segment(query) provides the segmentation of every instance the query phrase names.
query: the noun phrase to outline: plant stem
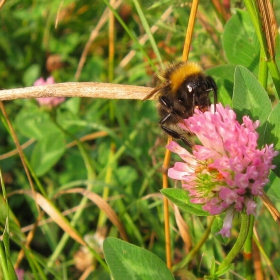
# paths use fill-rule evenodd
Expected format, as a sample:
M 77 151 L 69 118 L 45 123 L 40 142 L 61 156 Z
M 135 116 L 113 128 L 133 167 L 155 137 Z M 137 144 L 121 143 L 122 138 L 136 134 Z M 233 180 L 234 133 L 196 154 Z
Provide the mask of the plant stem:
M 114 14 L 115 17 L 119 22 L 125 30 L 127 34 L 128 34 L 139 49 L 144 57 L 146 58 L 151 66 L 156 73 L 157 71 L 157 69 L 155 65 L 148 55 L 147 54 L 141 45 L 138 40 L 127 26 L 119 15 L 110 4 L 108 1 L 109 0 L 103 0 L 104 2 L 107 6 Z
M 175 271 L 186 266 L 192 259 L 194 256 L 200 249 L 207 239 L 209 235 L 211 232 L 211 228 L 215 218 L 215 216 L 212 216 L 210 220 L 209 224 L 202 237 L 198 243 L 196 245 L 181 262 L 177 264 L 172 267 L 172 271 Z
M 191 42 L 194 26 L 196 17 L 199 0 L 193 0 L 192 2 L 191 11 L 190 15 L 187 29 L 186 34 L 184 46 L 183 52 L 182 61 L 187 61 L 188 59 Z
M 115 20 L 114 15 L 112 11 L 109 11 L 109 71 L 108 75 L 109 79 L 109 82 L 112 82 L 114 78 L 114 61 L 115 47 L 114 42 L 115 44 Z M 114 0 L 110 0 L 110 4 L 113 6 L 115 1 Z
M 164 219 L 165 239 L 166 259 L 167 266 L 170 270 L 172 266 L 171 255 L 171 249 L 170 234 L 169 215 L 169 211 L 168 198 L 164 196 Z M 168 187 L 168 181 L 167 170 L 169 165 L 171 153 L 170 150 L 166 149 L 165 155 L 164 162 L 162 167 L 163 171 L 162 177 L 163 181 L 163 189 L 169 188 Z M 167 144 L 169 144 L 171 140 L 172 142 L 172 137 L 168 135 L 168 140 Z
M 153 35 L 150 27 L 143 11 L 138 1 L 137 0 L 133 0 L 133 2 L 134 4 L 140 19 L 142 23 L 143 28 L 144 28 L 146 33 L 148 37 L 153 50 L 162 69 L 164 67 L 160 53 Z
M 259 12 L 255 2 L 255 0 L 244 0 L 244 3 L 250 16 L 252 22 L 256 32 L 261 48 L 265 54 L 266 59 L 269 57 L 267 51 L 268 51 L 267 47 L 267 43 L 264 32 L 262 32 L 262 31 Z
M 243 254 L 245 261 L 246 276 L 246 280 L 250 280 L 253 279 L 253 268 L 252 249 L 253 232 L 254 222 L 255 219 L 253 215 L 250 215 L 249 219 L 250 221 L 248 234 L 246 240 L 244 244 L 244 250 Z
M 235 244 L 234 245 L 231 250 L 220 265 L 216 273 L 215 272 L 215 276 L 219 277 L 219 276 L 223 275 L 225 271 L 229 266 L 232 262 L 238 253 L 239 253 L 243 246 L 248 235 L 249 228 L 250 224 L 250 220 L 248 215 L 246 213 L 242 213 L 241 216 L 241 225 L 240 232 Z
M 106 172 L 105 181 L 106 186 L 104 187 L 103 191 L 102 198 L 106 201 L 109 195 L 109 189 L 108 185 L 109 185 L 112 179 L 112 173 L 113 171 L 112 166 L 109 166 Z M 104 211 L 100 210 L 99 216 L 97 224 L 97 229 L 99 229 L 101 230 L 103 226 L 104 226 L 107 219 L 107 217 Z M 111 143 L 110 151 L 108 161 L 109 162 L 111 161 L 115 151 L 115 144 L 113 143 Z
M 261 48 L 260 55 L 259 69 L 258 76 L 258 80 L 265 90 L 267 90 L 267 86 L 268 72 L 268 68 L 266 59 L 264 51 Z

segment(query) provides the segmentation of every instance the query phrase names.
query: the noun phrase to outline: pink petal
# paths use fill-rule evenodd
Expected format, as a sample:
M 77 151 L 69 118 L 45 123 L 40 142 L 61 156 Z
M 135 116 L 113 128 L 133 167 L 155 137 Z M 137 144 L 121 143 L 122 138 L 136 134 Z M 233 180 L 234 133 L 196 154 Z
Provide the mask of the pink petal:
M 256 209 L 257 205 L 255 201 L 251 199 L 247 198 L 244 201 L 244 202 L 246 206 L 246 211 L 247 215 L 254 214 L 252 215 L 256 215 Z
M 231 227 L 232 229 L 232 223 L 234 215 L 234 210 L 233 208 L 229 208 L 226 212 L 226 216 L 224 220 L 223 227 L 217 234 L 220 234 L 224 237 L 230 237 Z
M 220 191 L 219 193 L 219 197 L 223 200 L 228 204 L 229 204 L 229 205 L 233 203 L 237 200 L 238 196 L 236 192 L 232 190 L 227 187 L 223 187 Z

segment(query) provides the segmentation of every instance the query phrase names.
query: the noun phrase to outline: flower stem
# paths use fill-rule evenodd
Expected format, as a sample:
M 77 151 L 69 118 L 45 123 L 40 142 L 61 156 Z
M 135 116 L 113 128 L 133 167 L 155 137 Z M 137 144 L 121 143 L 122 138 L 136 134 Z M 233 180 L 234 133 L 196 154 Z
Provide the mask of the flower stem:
M 209 235 L 211 232 L 211 228 L 215 218 L 215 216 L 212 216 L 206 229 L 202 237 L 198 243 L 196 245 L 181 262 L 177 264 L 172 267 L 172 271 L 175 271 L 185 266 L 192 260 L 194 256 L 200 249 L 207 239 Z
M 248 215 L 246 213 L 242 213 L 241 216 L 241 225 L 240 232 L 235 244 L 234 245 L 231 250 L 225 258 L 224 260 L 219 267 L 216 273 L 215 274 L 216 277 L 223 275 L 231 263 L 242 248 L 248 235 L 250 223 L 250 219 Z
M 166 259 L 166 261 L 167 267 L 171 270 L 172 265 L 171 252 L 170 229 L 169 218 L 169 205 L 167 197 L 164 196 L 164 219 L 165 239 Z M 164 161 L 163 166 L 163 171 L 164 171 L 162 175 L 163 183 L 163 187 L 164 189 L 168 188 L 168 177 L 166 172 L 165 172 L 168 168 L 169 163 L 171 154 L 170 150 L 166 149 Z M 169 144 L 172 139 L 172 137 L 168 136 L 168 140 L 167 144 Z
M 244 250 L 243 254 L 245 262 L 246 276 L 246 280 L 254 279 L 253 278 L 253 272 L 252 268 L 253 268 L 252 249 L 253 232 L 254 220 L 254 216 L 252 215 L 250 215 L 249 220 L 249 229 L 248 234 L 246 240 L 244 244 Z

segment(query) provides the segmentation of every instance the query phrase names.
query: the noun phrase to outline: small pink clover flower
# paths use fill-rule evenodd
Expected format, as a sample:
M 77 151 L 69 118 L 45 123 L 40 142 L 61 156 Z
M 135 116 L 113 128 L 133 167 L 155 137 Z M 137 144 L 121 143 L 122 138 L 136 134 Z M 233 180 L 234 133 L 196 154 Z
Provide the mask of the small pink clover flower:
M 57 106 L 66 100 L 65 99 L 64 97 L 43 97 L 41 98 L 36 98 L 37 101 L 40 106 L 43 106 L 51 108 Z M 34 86 L 39 86 L 43 85 L 54 84 L 55 82 L 54 78 L 51 76 L 44 80 L 42 77 L 37 80 L 34 82 Z

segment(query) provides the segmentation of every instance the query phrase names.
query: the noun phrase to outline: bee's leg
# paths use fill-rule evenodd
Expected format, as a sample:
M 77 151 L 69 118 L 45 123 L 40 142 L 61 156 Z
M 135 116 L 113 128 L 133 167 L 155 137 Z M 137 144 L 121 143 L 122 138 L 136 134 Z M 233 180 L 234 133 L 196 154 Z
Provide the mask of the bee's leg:
M 193 144 L 186 138 L 182 136 L 180 138 L 183 142 L 184 144 L 191 148 L 193 148 Z
M 169 101 L 168 100 L 165 96 L 160 96 L 158 100 L 167 110 L 168 108 L 168 111 L 171 110 L 171 106 Z
M 192 102 L 192 106 L 193 110 L 192 108 L 192 114 L 194 114 L 195 106 L 195 94 L 193 94 Z
M 161 128 L 168 134 L 173 137 L 173 138 L 182 140 L 184 144 L 185 144 L 191 148 L 193 147 L 192 143 L 186 138 L 175 131 L 161 124 Z
M 166 126 L 164 124 L 166 121 L 171 115 L 172 114 L 168 114 L 167 116 L 160 121 L 160 125 L 163 130 L 168 134 L 173 137 L 173 138 L 182 140 L 186 145 L 192 148 L 192 146 L 193 146 L 191 142 L 182 135 Z
M 218 89 L 216 84 L 212 77 L 208 76 L 207 75 L 207 79 L 206 77 L 207 84 L 209 88 L 208 91 L 212 91 L 213 89 L 214 97 L 214 111 L 216 111 L 216 105 L 218 101 L 217 95 L 217 91 Z
M 159 123 L 162 129 L 168 134 L 173 137 L 173 138 L 182 140 L 186 145 L 192 148 L 193 145 L 192 145 L 190 141 L 180 134 L 174 130 L 173 130 L 163 124 L 171 117 L 174 117 L 174 115 L 172 115 L 172 108 L 168 101 L 164 96 L 162 96 L 159 98 L 159 102 L 166 107 L 167 110 L 163 110 L 167 113 L 168 113 L 165 117 L 161 119 Z

